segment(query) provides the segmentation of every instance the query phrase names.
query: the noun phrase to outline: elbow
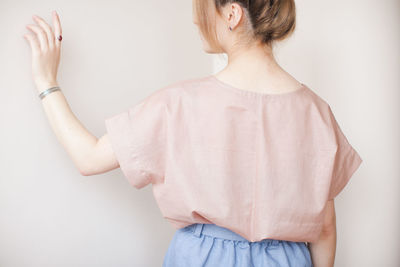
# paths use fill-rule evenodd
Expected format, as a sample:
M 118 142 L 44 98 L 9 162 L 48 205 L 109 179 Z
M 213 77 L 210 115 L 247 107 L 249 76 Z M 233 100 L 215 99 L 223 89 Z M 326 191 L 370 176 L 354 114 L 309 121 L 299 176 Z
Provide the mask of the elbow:
M 321 231 L 321 232 L 320 236 L 323 237 L 328 237 L 336 235 L 336 224 L 333 223 L 331 224 L 324 225 Z
M 334 201 L 328 201 L 326 208 L 324 217 L 323 222 L 323 224 L 321 232 L 321 236 L 325 237 L 329 237 L 333 235 L 336 235 L 336 214 L 335 210 Z
M 90 176 L 89 172 L 87 170 L 83 169 L 79 169 L 80 174 L 83 176 Z
M 90 171 L 90 167 L 89 169 L 88 166 L 79 166 L 76 168 L 80 171 L 78 172 L 83 176 L 89 176 L 93 175 L 93 171 Z
M 334 213 L 333 212 L 333 216 L 332 216 L 327 220 L 325 220 L 325 221 L 322 228 L 320 236 L 323 238 L 329 238 L 333 236 L 336 236 L 336 217 Z
M 85 158 L 81 158 L 75 161 L 75 165 L 77 169 L 82 176 L 90 176 L 94 174 L 94 170 L 95 170 L 93 162 L 90 157 L 83 157 Z

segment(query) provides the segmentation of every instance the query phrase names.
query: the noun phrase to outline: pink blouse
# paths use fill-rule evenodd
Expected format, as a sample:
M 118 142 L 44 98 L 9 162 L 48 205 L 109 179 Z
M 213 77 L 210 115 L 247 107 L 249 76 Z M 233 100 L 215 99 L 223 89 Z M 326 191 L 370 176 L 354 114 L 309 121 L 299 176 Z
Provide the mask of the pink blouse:
M 121 170 L 131 185 L 138 189 L 150 184 L 156 201 L 163 216 L 176 229 L 195 223 L 211 223 L 228 228 L 252 242 L 268 238 L 291 241 L 316 242 L 321 231 L 326 203 L 338 195 L 362 162 L 360 156 L 350 144 L 340 128 L 329 105 L 304 83 L 298 90 L 279 94 L 268 94 L 236 88 L 212 75 L 173 83 L 154 92 L 130 108 L 105 120 L 106 129 Z

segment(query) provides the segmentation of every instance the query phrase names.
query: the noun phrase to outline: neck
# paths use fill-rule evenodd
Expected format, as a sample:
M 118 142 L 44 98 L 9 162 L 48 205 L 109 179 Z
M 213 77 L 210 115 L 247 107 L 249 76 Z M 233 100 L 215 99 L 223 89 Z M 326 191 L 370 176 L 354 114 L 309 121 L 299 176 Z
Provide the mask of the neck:
M 258 45 L 254 45 L 254 46 L 247 48 L 238 49 L 234 51 L 228 53 L 228 64 L 226 68 L 231 70 L 235 70 L 247 77 L 258 77 L 258 75 L 264 75 L 267 73 L 273 74 L 282 69 L 281 68 L 276 61 L 271 48 L 266 46 Z

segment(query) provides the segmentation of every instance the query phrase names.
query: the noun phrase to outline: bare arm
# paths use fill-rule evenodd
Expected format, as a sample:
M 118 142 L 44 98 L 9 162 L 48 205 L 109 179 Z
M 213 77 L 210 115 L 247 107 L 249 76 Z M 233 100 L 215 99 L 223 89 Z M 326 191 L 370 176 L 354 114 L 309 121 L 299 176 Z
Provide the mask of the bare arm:
M 61 91 L 55 91 L 44 97 L 41 101 L 48 120 L 58 140 L 63 146 L 82 175 L 88 175 L 102 173 L 117 168 L 119 165 L 109 142 L 107 134 L 99 139 L 88 131 L 80 122 L 73 113 Z M 29 24 L 25 26 L 35 34 L 25 34 L 24 38 L 28 41 L 32 51 L 32 72 L 34 81 L 39 94 L 52 86 L 58 86 L 57 79 L 57 72 L 60 59 L 61 41 L 62 30 L 60 20 L 57 12 L 52 12 L 52 19 L 54 26 L 54 30 L 40 16 L 32 16 L 36 24 Z
M 334 200 L 330 200 L 327 204 L 326 211 L 324 219 L 324 226 L 318 241 L 313 243 L 310 243 L 309 247 L 313 264 L 314 267 L 334 267 L 334 262 L 336 250 L 336 220 L 335 211 Z
M 99 139 L 88 131 L 75 116 L 69 106 L 62 92 L 57 91 L 48 95 L 42 100 L 42 104 L 49 122 L 59 141 L 65 149 L 81 174 L 86 176 L 96 174 L 103 173 L 119 167 L 119 165 L 112 149 L 107 134 Z

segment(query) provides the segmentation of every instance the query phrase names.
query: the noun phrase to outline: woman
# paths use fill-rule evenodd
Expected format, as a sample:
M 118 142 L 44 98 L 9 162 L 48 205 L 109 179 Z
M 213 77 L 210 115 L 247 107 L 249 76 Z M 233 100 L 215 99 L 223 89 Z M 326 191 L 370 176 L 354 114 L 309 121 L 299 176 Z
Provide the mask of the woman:
M 228 65 L 219 74 L 177 82 L 161 88 L 127 110 L 105 120 L 107 133 L 99 139 L 88 132 L 72 113 L 59 87 L 56 79 L 62 36 L 60 21 L 57 13 L 53 12 L 54 31 L 42 18 L 34 16 L 35 23 L 27 26 L 36 35 L 24 35 L 32 48 L 33 60 L 33 76 L 48 119 L 55 133 L 83 175 L 101 174 L 119 167 L 132 186 L 139 189 L 151 183 L 154 195 L 163 215 L 177 230 L 165 256 L 163 266 L 333 266 L 336 243 L 336 232 L 334 199 L 342 190 L 362 161 L 341 130 L 328 104 L 306 85 L 298 81 L 278 65 L 272 52 L 273 44 L 288 37 L 295 29 L 295 4 L 293 0 L 198 0 L 193 0 L 193 18 L 208 53 L 227 53 Z

